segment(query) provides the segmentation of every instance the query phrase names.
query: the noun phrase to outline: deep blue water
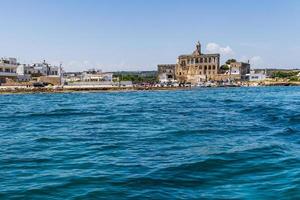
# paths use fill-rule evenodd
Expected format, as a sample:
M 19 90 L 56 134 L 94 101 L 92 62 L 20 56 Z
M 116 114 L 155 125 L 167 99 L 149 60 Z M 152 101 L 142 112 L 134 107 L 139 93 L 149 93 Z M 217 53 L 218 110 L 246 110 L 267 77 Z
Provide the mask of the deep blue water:
M 8 95 L 0 95 L 0 199 L 159 199 L 300 199 L 300 87 L 263 87 L 261 88 L 226 88 L 172 91 L 121 92 L 103 93 L 43 94 Z

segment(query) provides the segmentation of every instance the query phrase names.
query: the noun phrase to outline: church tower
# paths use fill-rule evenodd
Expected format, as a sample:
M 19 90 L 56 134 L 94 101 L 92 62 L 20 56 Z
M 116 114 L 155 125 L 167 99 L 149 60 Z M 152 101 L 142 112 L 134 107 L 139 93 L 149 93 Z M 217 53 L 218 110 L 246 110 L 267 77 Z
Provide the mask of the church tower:
M 201 43 L 198 41 L 196 44 L 196 50 L 192 53 L 195 55 L 201 55 Z

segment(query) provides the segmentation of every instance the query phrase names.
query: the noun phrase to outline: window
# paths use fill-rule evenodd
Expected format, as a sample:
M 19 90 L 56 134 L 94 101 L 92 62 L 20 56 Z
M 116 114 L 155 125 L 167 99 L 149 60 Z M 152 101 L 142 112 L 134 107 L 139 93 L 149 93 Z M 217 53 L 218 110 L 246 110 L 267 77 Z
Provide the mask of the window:
M 207 58 L 205 58 L 205 63 L 207 63 Z
M 200 58 L 200 63 L 203 63 L 203 58 Z

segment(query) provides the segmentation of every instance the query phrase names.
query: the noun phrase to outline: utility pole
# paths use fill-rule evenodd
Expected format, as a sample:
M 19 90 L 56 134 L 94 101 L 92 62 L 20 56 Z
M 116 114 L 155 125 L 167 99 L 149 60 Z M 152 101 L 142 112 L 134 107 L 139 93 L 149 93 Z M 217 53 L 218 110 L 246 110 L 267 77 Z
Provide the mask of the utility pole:
M 61 87 L 63 84 L 63 74 L 62 63 L 60 63 L 59 69 L 60 83 Z

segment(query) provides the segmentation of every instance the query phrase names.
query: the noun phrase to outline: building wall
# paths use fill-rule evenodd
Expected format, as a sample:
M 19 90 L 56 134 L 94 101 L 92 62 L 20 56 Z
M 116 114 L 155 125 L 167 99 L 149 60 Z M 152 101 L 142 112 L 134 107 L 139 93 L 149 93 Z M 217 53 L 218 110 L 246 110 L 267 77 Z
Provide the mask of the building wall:
M 49 84 L 56 85 L 61 85 L 61 81 L 60 77 L 52 77 L 46 76 L 42 76 L 38 78 L 38 82 L 51 83 Z
M 204 81 L 211 79 L 214 75 L 218 74 L 219 68 L 219 64 L 220 56 L 217 54 L 205 54 L 207 55 L 201 54 L 203 55 L 197 55 L 181 56 L 178 58 L 178 62 L 176 66 L 176 75 L 177 79 L 181 82 L 192 82 L 192 83 Z
M 158 65 L 158 78 L 160 82 L 171 82 L 175 81 L 175 75 L 176 65 L 172 64 L 167 64 L 165 65 Z

